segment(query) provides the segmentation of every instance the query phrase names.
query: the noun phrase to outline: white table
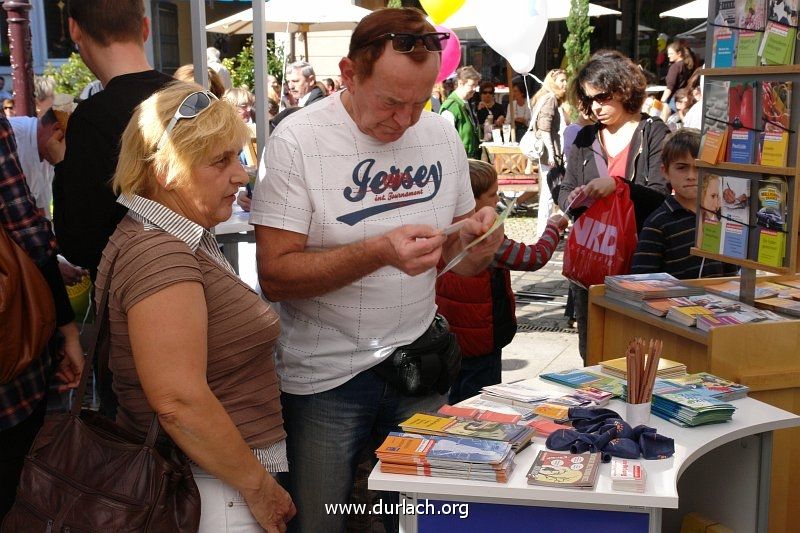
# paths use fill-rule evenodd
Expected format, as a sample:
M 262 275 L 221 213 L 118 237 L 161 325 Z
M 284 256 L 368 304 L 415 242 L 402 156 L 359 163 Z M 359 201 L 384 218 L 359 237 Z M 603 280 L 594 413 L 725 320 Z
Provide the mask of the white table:
M 242 242 L 255 243 L 254 228 L 249 222 L 249 212 L 243 211 L 239 205 L 234 203 L 231 217 L 226 221 L 221 223 L 214 227 L 215 236 L 217 240 L 222 246 L 223 255 L 228 259 L 237 274 L 239 273 L 238 254 L 238 243 Z
M 399 492 L 401 501 L 410 504 L 433 503 L 440 514 L 400 515 L 400 528 L 404 532 L 456 530 L 460 533 L 471 531 L 523 531 L 533 523 L 537 532 L 560 531 L 678 531 L 683 513 L 697 511 L 738 531 L 767 531 L 772 431 L 800 425 L 800 417 L 750 398 L 733 401 L 737 409 L 731 422 L 691 428 L 682 428 L 652 415 L 649 425 L 675 440 L 675 454 L 670 459 L 643 461 L 647 475 L 646 491 L 642 494 L 613 491 L 609 475 L 610 464 L 602 465 L 596 487 L 591 490 L 549 488 L 528 485 L 526 475 L 538 451 L 544 448 L 544 438 L 538 438 L 517 456 L 515 469 L 507 484 L 464 480 L 381 473 L 379 463 L 369 477 L 369 489 Z M 455 502 L 469 502 L 469 519 L 463 520 L 457 515 L 443 513 L 442 502 L 455 510 Z M 535 379 L 528 381 L 539 388 L 570 390 L 549 382 Z M 624 416 L 624 403 L 615 399 L 608 406 Z

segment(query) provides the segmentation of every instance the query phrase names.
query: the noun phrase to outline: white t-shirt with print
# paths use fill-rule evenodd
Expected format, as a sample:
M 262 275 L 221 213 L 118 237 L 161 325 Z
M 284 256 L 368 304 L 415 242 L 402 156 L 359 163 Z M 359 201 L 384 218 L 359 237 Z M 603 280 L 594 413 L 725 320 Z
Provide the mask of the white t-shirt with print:
M 301 110 L 282 121 L 269 138 L 252 203 L 250 223 L 307 234 L 306 250 L 325 250 L 360 241 L 408 224 L 425 224 L 443 229 L 456 217 L 474 210 L 466 156 L 461 142 L 452 126 L 441 116 L 428 112 L 397 141 L 385 144 L 362 133 L 342 105 L 340 92 L 329 98 Z M 413 278 L 392 267 L 384 267 L 345 287 L 319 296 L 280 303 L 281 333 L 277 350 L 277 368 L 283 391 L 293 394 L 310 394 L 333 389 L 386 358 L 395 348 L 412 342 L 428 328 L 435 314 L 435 268 Z

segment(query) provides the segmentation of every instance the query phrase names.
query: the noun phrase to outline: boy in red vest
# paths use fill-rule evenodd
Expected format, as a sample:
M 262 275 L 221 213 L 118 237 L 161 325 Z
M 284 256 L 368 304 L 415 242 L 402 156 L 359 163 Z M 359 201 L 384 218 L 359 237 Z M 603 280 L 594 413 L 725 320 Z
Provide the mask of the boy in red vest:
M 510 343 L 516 332 L 515 302 L 510 280 L 509 270 L 534 271 L 545 265 L 551 257 L 568 222 L 566 218 L 558 214 L 551 216 L 540 240 L 535 245 L 529 245 L 506 238 L 498 250 L 491 266 L 477 276 L 467 277 L 448 272 L 436 280 L 436 301 L 439 312 L 448 320 L 451 330 L 456 334 L 463 356 L 461 370 L 449 393 L 449 403 L 454 404 L 480 393 L 482 387 L 501 382 L 501 349 Z M 477 210 L 485 206 L 496 206 L 498 199 L 497 173 L 491 164 L 471 159 L 469 163 L 470 179 Z

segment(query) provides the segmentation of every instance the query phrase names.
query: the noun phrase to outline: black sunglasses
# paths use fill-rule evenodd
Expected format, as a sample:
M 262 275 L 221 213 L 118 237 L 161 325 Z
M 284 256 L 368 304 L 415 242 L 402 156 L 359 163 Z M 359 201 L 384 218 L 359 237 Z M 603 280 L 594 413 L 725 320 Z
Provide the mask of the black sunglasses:
M 493 91 L 481 91 L 481 94 L 487 94 L 492 95 L 496 93 Z
M 450 38 L 450 34 L 443 32 L 432 32 L 430 33 L 417 34 L 405 33 L 388 33 L 380 36 L 367 43 L 365 46 L 381 40 L 391 40 L 394 51 L 402 53 L 409 53 L 413 51 L 417 43 L 421 42 L 427 51 L 434 52 L 439 52 L 443 50 L 443 42 Z
M 584 99 L 587 106 L 595 102 L 602 105 L 607 103 L 612 100 L 614 96 L 612 92 L 602 92 L 592 96 L 586 95 Z

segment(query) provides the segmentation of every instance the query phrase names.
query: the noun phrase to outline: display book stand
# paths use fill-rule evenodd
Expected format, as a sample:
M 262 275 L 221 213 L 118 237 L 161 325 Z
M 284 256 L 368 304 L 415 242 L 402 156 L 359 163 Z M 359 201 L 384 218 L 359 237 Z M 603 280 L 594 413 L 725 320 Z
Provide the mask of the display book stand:
M 695 328 L 685 327 L 605 297 L 605 285 L 590 288 L 587 361 L 589 365 L 624 355 L 628 340 L 633 337 L 659 338 L 664 341 L 663 356 L 686 364 L 689 372 L 705 371 L 749 385 L 751 392 L 749 396 L 794 413 L 800 413 L 800 320 L 754 323 L 715 328 L 706 333 Z M 698 240 L 692 254 L 741 266 L 740 300 L 753 303 L 757 270 L 774 274 L 761 279 L 778 280 L 796 278 L 800 265 L 800 173 L 797 166 L 800 160 L 800 46 L 800 40 L 795 45 L 793 64 L 776 66 L 704 68 L 705 83 L 720 80 L 793 81 L 787 167 L 780 167 L 724 162 L 713 165 L 697 160 L 699 182 L 710 174 L 750 179 L 750 225 L 755 227 L 757 219 L 759 180 L 773 176 L 785 177 L 787 182 L 786 250 L 780 267 L 758 262 L 758 229 L 751 226 L 747 258 L 734 258 L 700 249 L 701 230 L 698 224 Z M 769 531 L 790 531 L 800 520 L 800 491 L 795 490 L 800 483 L 800 428 L 777 431 L 773 443 Z M 714 27 L 710 23 L 707 29 L 706 59 L 710 66 L 713 55 Z M 755 128 L 762 128 L 761 86 L 757 83 Z M 684 282 L 693 285 L 720 283 L 720 279 L 698 279 Z M 709 21 L 713 20 L 718 8 L 718 0 L 709 0 Z M 703 211 L 699 207 L 702 187 L 698 187 L 698 219 Z M 757 139 L 754 150 L 759 150 Z

